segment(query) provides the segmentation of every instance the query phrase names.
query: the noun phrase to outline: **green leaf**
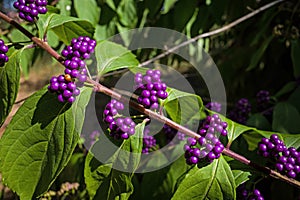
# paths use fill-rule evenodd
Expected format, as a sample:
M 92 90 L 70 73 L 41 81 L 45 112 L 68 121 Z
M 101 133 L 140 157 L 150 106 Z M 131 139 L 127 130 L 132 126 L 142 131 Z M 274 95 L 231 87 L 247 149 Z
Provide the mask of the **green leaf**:
M 294 81 L 290 82 L 289 82 L 284 85 L 274 96 L 274 97 L 278 98 L 286 94 L 291 92 L 297 87 L 297 83 Z
M 228 133 L 227 135 L 229 144 L 230 144 L 237 138 L 242 134 L 248 131 L 253 130 L 253 128 L 251 127 L 246 126 L 235 122 L 219 114 L 219 118 L 220 117 L 222 121 L 224 121 L 228 124 L 227 129 Z
M 9 61 L 2 67 L 0 67 L 0 125 L 1 127 L 10 112 L 13 106 L 16 99 L 19 87 L 20 75 L 20 66 L 19 68 L 20 60 L 20 51 L 16 51 L 9 57 Z
M 100 14 L 100 9 L 97 5 L 97 2 L 94 0 L 85 0 L 83 4 L 82 0 L 74 0 L 74 7 L 79 18 L 87 20 L 93 24 L 94 26 L 99 22 Z
M 264 115 L 260 113 L 256 113 L 256 114 L 250 116 L 248 120 L 247 121 L 247 126 L 255 127 L 262 130 L 271 130 L 271 125 L 267 119 Z
M 23 41 L 27 41 L 29 40 L 28 37 L 21 32 L 17 29 L 12 29 L 9 35 L 9 36 L 11 40 L 12 41 L 16 42 Z M 27 30 L 31 32 L 32 30 L 32 26 L 22 23 L 21 26 Z
M 187 1 L 183 0 L 179 0 L 174 8 L 174 15 L 173 19 L 174 29 L 180 31 L 182 31 L 186 26 L 186 25 L 192 17 L 194 15 L 196 7 L 197 7 L 197 0 L 191 0 Z
M 66 165 L 72 154 L 79 138 L 79 133 L 84 120 L 83 115 L 92 90 L 91 88 L 84 88 L 81 93 L 77 98 L 76 103 L 71 106 L 67 103 L 64 104 L 57 101 L 57 95 L 49 93 L 45 87 L 27 99 L 19 109 L 9 125 L 0 141 L 0 167 L 3 177 L 4 182 L 24 200 L 33 199 L 41 195 L 48 190 L 50 186 Z
M 162 169 L 144 174 L 143 176 L 143 180 L 140 187 L 141 191 L 141 198 L 139 198 L 145 200 L 160 199 L 170 199 L 172 196 L 177 179 L 185 173 L 190 168 L 189 166 L 185 164 L 185 160 L 184 157 L 180 157 L 180 158 L 170 165 Z
M 54 15 L 59 13 L 59 9 L 55 7 L 51 6 L 47 6 L 48 10 L 48 12 L 46 14 L 42 15 L 39 16 L 39 20 L 37 22 L 39 37 L 42 39 L 44 39 L 48 31 L 48 27 L 51 20 Z M 60 1 L 60 3 L 64 1 Z M 51 12 L 52 11 L 54 12 Z
M 141 123 L 136 126 L 136 130 L 135 135 L 124 141 L 122 143 L 119 149 L 115 152 L 107 152 L 109 148 L 107 139 L 105 135 L 101 134 L 99 139 L 92 148 L 92 152 L 87 155 L 85 166 L 85 179 L 88 191 L 91 199 L 99 200 L 106 199 L 128 199 L 133 192 L 133 186 L 131 182 L 134 170 L 138 167 L 140 159 L 142 149 L 143 141 L 143 132 L 145 123 Z M 107 154 L 107 161 L 103 164 L 94 157 L 93 157 L 92 153 L 96 155 L 103 154 Z M 131 171 L 133 173 L 127 172 L 122 172 L 114 168 L 121 166 L 125 170 Z
M 241 170 L 232 170 L 232 171 L 234 178 L 236 187 L 237 187 L 248 180 L 249 180 L 249 176 L 251 175 L 249 172 L 245 172 Z
M 72 17 L 59 15 L 57 14 L 52 14 L 51 20 L 49 24 L 48 28 L 52 30 L 60 39 L 62 41 L 66 44 L 70 44 L 70 43 L 73 37 L 74 38 L 81 36 L 86 36 L 93 37 L 93 36 L 95 29 L 93 25 L 89 22 L 88 21 Z
M 30 69 L 30 66 L 31 68 L 33 63 L 35 53 L 35 49 L 33 48 L 31 48 L 29 49 L 25 47 L 20 50 L 20 62 L 19 64 L 22 71 L 22 74 L 27 78 L 28 78 Z
M 262 135 L 257 132 L 253 131 L 246 134 L 243 134 L 243 136 L 246 141 L 248 145 L 248 150 L 251 151 L 255 150 L 257 147 L 259 142 L 261 141 Z M 270 133 L 269 137 L 271 135 Z
M 172 88 L 168 88 L 167 90 L 168 94 L 168 98 L 163 102 L 164 107 L 171 119 L 177 123 L 184 125 L 191 119 L 198 115 L 198 119 L 200 119 L 200 113 L 203 107 L 203 103 L 200 97 L 194 94 L 192 94 L 180 91 Z
M 84 170 L 85 158 L 86 157 L 83 153 L 79 152 L 81 153 L 73 153 L 73 154 L 70 160 L 66 166 L 57 179 L 60 183 L 70 182 L 74 183 L 75 182 L 79 183 L 80 185 L 84 185 L 84 178 L 83 174 Z
M 136 4 L 135 0 L 122 0 L 118 6 L 117 11 L 119 22 L 124 26 L 128 28 L 135 28 L 138 20 L 136 8 L 135 6 Z
M 70 16 L 71 12 L 71 10 L 67 8 L 71 8 L 72 4 L 72 1 L 70 0 L 59 0 L 56 6 L 56 7 L 60 9 L 60 15 L 69 16 Z
M 299 58 L 300 52 L 300 41 L 298 38 L 298 40 L 291 43 L 291 55 L 293 63 L 294 75 L 295 78 L 299 78 L 300 76 L 300 56 Z
M 281 134 L 281 135 L 283 138 L 284 142 L 287 147 L 295 147 L 297 150 L 300 146 L 300 134 Z
M 158 14 L 160 10 L 163 3 L 163 0 L 157 0 L 154 4 L 152 0 L 146 0 L 144 1 L 145 9 L 146 7 L 149 11 L 149 16 L 150 18 L 154 18 L 157 17 Z
M 163 11 L 160 13 L 164 14 L 168 13 L 177 1 L 178 0 L 165 0 L 164 3 L 163 7 Z
M 118 23 L 116 25 L 119 33 L 123 41 L 125 46 L 127 47 L 129 46 L 131 41 L 132 41 L 132 34 L 129 34 L 131 33 L 127 31 L 131 28 L 129 28 L 125 27 Z
M 273 112 L 273 118 L 272 129 L 275 131 L 283 133 L 300 133 L 300 122 L 299 124 L 300 119 L 300 115 L 297 109 L 292 104 L 285 102 L 281 102 L 276 105 Z
M 228 164 L 222 156 L 209 165 L 200 169 L 196 166 L 191 170 L 187 174 L 181 183 L 173 196 L 172 200 L 177 200 L 187 199 L 191 200 L 195 199 L 199 200 L 206 199 L 236 199 L 236 193 L 235 191 L 236 187 L 234 177 L 232 172 Z
M 249 71 L 257 67 L 257 66 L 261 60 L 261 59 L 263 56 L 267 48 L 274 37 L 275 36 L 271 36 L 269 37 L 261 44 L 260 48 L 256 50 L 253 56 L 252 56 L 250 64 L 246 70 L 247 71 Z
M 96 57 L 97 61 L 98 73 L 100 75 L 102 75 L 108 72 L 113 71 L 124 68 L 128 68 L 137 67 L 139 63 L 138 62 L 133 54 L 128 50 L 122 46 L 118 44 L 108 41 L 103 41 L 99 43 L 98 43 L 95 50 Z
M 298 87 L 290 96 L 288 99 L 289 104 L 290 103 L 297 108 L 298 112 L 300 112 L 300 87 Z

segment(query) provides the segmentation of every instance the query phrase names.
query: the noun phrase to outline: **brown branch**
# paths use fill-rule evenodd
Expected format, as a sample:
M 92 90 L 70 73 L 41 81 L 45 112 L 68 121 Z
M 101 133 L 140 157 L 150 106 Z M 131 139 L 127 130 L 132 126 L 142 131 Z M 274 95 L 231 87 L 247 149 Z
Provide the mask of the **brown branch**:
M 141 105 L 133 101 L 130 101 L 125 97 L 118 93 L 112 90 L 89 78 L 88 78 L 87 82 L 93 84 L 97 92 L 103 93 L 111 97 L 121 101 L 129 101 L 130 106 L 136 110 L 157 120 L 191 137 L 198 139 L 200 135 L 193 131 L 185 127 L 180 125 L 165 117 L 151 110 L 145 108 Z M 282 180 L 296 187 L 300 188 L 300 184 L 297 180 L 286 177 L 275 171 L 263 166 L 261 166 L 252 162 L 246 158 L 226 148 L 222 153 L 233 158 L 241 162 L 267 174 L 274 178 Z M 29 38 L 38 46 L 46 51 L 62 64 L 64 63 L 64 58 L 62 57 L 45 42 L 34 36 L 15 21 L 4 14 L 0 11 L 0 17 L 6 21 L 14 26 L 23 33 Z M 227 25 L 228 28 L 219 29 L 214 32 L 214 34 L 224 31 L 237 24 L 249 18 L 250 13 L 246 16 L 237 20 L 233 23 Z M 280 0 L 269 4 L 255 11 L 251 16 L 253 16 L 259 12 L 268 8 L 277 3 L 284 1 L 285 0 Z M 184 42 L 184 45 L 180 45 L 173 48 L 168 51 L 169 53 L 181 47 L 190 43 Z M 207 33 L 205 37 L 211 36 L 213 32 Z M 200 35 L 196 38 L 194 40 L 204 37 L 202 33 L 202 36 Z M 154 60 L 148 60 L 151 62 Z M 160 55 L 165 55 L 164 53 Z
M 261 12 L 275 5 L 284 1 L 286 0 L 277 0 L 259 8 L 240 18 L 218 29 L 208 32 L 201 34 L 182 43 L 169 49 L 163 53 L 159 55 L 140 64 L 139 67 L 142 67 L 148 65 L 153 62 L 162 58 L 174 52 L 179 49 L 192 43 L 197 41 L 197 40 L 215 35 L 226 31 L 237 25 L 246 20 L 247 20 Z
M 16 28 L 26 36 L 38 46 L 43 49 L 45 50 L 52 56 L 61 63 L 63 64 L 64 60 L 64 58 L 53 49 L 45 42 L 43 41 L 39 38 L 35 36 L 23 27 L 16 21 L 6 15 L 0 11 L 0 18 L 1 18 L 8 23 L 12 25 Z

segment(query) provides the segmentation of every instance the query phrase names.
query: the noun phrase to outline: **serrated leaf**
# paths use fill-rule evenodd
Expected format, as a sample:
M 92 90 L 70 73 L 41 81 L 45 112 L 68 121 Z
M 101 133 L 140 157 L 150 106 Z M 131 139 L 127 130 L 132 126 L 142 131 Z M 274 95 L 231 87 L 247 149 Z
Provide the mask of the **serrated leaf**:
M 187 199 L 191 200 L 196 199 L 194 200 L 215 199 L 236 199 L 236 193 L 235 191 L 236 187 L 234 177 L 232 172 L 228 164 L 222 156 L 209 165 L 200 169 L 196 166 L 191 170 L 189 172 L 183 180 L 176 191 L 172 199 L 173 200 L 177 200 Z
M 222 121 L 224 121 L 228 124 L 227 128 L 228 134 L 227 133 L 228 143 L 230 144 L 237 138 L 242 134 L 248 131 L 253 130 L 253 128 L 251 127 L 246 126 L 235 122 L 219 114 L 219 118 L 220 117 Z
M 236 187 L 237 187 L 248 180 L 249 180 L 249 176 L 251 175 L 250 172 L 245 172 L 241 170 L 232 170 L 232 171 L 234 178 Z
M 86 36 L 93 37 L 93 36 L 95 29 L 93 25 L 88 21 L 72 17 L 59 15 L 57 14 L 52 14 L 51 21 L 49 22 L 48 29 L 50 29 L 58 36 L 60 40 L 69 45 L 72 39 L 72 38 L 76 38 L 80 36 Z
M 10 112 L 13 106 L 16 99 L 19 87 L 20 75 L 20 69 L 19 65 L 20 61 L 20 51 L 16 51 L 9 57 L 9 61 L 2 67 L 0 67 L 0 125 L 1 127 Z
M 294 75 L 295 78 L 299 78 L 300 76 L 300 57 L 299 59 L 300 51 L 300 41 L 298 38 L 298 40 L 291 43 L 291 55 L 293 63 Z
M 283 133 L 300 133 L 300 122 L 299 124 L 300 119 L 300 115 L 297 109 L 292 104 L 285 102 L 281 102 L 276 105 L 273 112 L 273 118 L 272 129 L 275 131 Z
M 133 192 L 133 186 L 131 182 L 132 177 L 135 170 L 138 166 L 140 160 L 143 142 L 143 132 L 145 123 L 141 123 L 136 126 L 136 130 L 135 135 L 126 140 L 122 142 L 121 146 L 117 150 L 116 152 L 108 152 L 108 150 L 113 150 L 109 147 L 110 143 L 104 134 L 101 134 L 99 139 L 92 148 L 92 152 L 87 155 L 85 166 L 85 179 L 88 191 L 91 199 L 99 200 L 106 199 L 128 199 Z M 96 157 L 93 157 L 92 153 L 96 156 L 102 154 L 106 154 L 107 159 L 105 163 L 101 163 Z M 121 168 L 128 172 L 123 172 L 115 168 Z
M 0 141 L 0 167 L 4 182 L 24 200 L 33 199 L 41 195 L 48 190 L 50 186 L 66 165 L 72 154 L 79 138 L 79 133 L 81 129 L 76 129 L 76 127 L 80 128 L 84 118 L 76 118 L 76 114 L 81 115 L 87 103 L 92 90 L 91 88 L 84 88 L 73 106 L 67 103 L 64 104 L 57 101 L 57 95 L 49 93 L 45 87 L 27 99 L 19 109 L 9 125 Z
M 168 94 L 168 98 L 163 102 L 164 107 L 171 119 L 177 123 L 185 125 L 189 120 L 195 117 L 195 115 L 199 116 L 200 119 L 200 113 L 203 107 L 203 103 L 200 97 L 194 94 L 183 92 L 172 88 L 168 88 L 167 90 Z
M 118 44 L 108 41 L 103 41 L 99 43 L 98 43 L 95 49 L 95 52 L 97 61 L 98 75 L 102 75 L 108 72 L 113 71 L 124 68 L 128 68 L 137 67 L 139 63 L 138 62 L 133 54 L 128 50 L 122 46 Z
M 295 147 L 297 150 L 300 146 L 300 134 L 281 134 L 281 135 L 283 138 L 284 142 L 287 147 Z
M 100 14 L 100 9 L 98 6 L 96 1 L 94 0 L 85 0 L 83 4 L 82 0 L 74 0 L 74 7 L 79 18 L 87 20 L 93 24 L 94 26 L 99 22 Z

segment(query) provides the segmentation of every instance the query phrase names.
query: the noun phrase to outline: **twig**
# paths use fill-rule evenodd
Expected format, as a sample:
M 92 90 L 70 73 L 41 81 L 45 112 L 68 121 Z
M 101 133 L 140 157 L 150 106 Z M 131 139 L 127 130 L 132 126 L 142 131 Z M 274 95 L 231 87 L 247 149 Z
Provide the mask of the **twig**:
M 23 27 L 17 22 L 0 11 L 0 18 L 1 18 L 8 23 L 14 26 L 15 27 L 32 41 L 35 43 L 36 43 L 36 45 L 45 50 L 52 56 L 61 63 L 63 64 L 64 60 L 64 58 L 60 55 L 45 42 L 43 41 L 39 38 L 35 36 Z
M 31 95 L 26 97 L 22 99 L 20 99 L 20 100 L 15 102 L 14 104 L 18 104 L 23 102 L 28 99 Z
M 237 25 L 246 20 L 269 8 L 281 2 L 285 1 L 287 0 L 277 0 L 259 8 L 244 16 L 218 29 L 208 32 L 201 34 L 182 43 L 169 49 L 163 53 L 159 55 L 140 64 L 139 67 L 142 67 L 148 65 L 153 62 L 162 58 L 174 52 L 179 49 L 192 43 L 197 41 L 197 40 L 215 35 L 226 31 Z
M 159 121 L 166 124 L 171 127 L 191 137 L 198 139 L 200 135 L 193 131 L 185 127 L 180 125 L 165 117 L 151 110 L 145 108 L 141 105 L 133 101 L 131 101 L 120 94 L 112 90 L 89 78 L 88 78 L 87 82 L 93 84 L 96 91 L 103 93 L 111 97 L 124 102 L 124 101 L 129 102 L 130 107 L 131 107 L 138 111 Z M 231 157 L 241 162 L 267 174 L 274 178 L 282 180 L 290 184 L 300 188 L 300 182 L 282 175 L 279 173 L 266 167 L 256 164 L 244 157 L 234 152 L 227 148 L 226 147 L 222 153 Z M 0 18 L 13 25 L 25 35 L 29 38 L 41 48 L 48 52 L 51 55 L 59 62 L 62 64 L 64 63 L 64 58 L 62 57 L 53 49 L 45 42 L 44 42 L 30 33 L 19 24 L 18 23 L 1 12 L 0 13 Z M 205 36 L 206 37 L 226 30 L 237 24 L 272 6 L 285 0 L 280 0 L 269 4 L 249 14 L 222 28 L 212 32 L 205 34 L 200 35 L 192 40 L 196 40 Z M 193 41 L 189 40 L 182 45 L 176 46 L 176 49 L 173 48 L 168 51 L 170 53 L 175 50 L 183 46 L 188 44 Z M 168 54 L 160 54 L 164 56 Z M 151 58 L 150 62 L 154 61 Z

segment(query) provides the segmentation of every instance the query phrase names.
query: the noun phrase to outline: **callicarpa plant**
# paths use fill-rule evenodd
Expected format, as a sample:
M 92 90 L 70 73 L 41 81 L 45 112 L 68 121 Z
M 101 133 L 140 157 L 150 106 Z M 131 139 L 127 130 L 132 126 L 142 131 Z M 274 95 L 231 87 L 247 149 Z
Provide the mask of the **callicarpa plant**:
M 13 198 L 22 200 L 37 199 L 133 199 L 220 199 L 224 200 L 247 199 L 300 199 L 300 193 L 300 126 L 299 85 L 297 81 L 300 76 L 300 44 L 297 24 L 293 20 L 299 20 L 299 2 L 283 0 L 248 4 L 252 11 L 244 15 L 229 13 L 230 0 L 226 3 L 211 1 L 202 2 L 178 0 L 174 1 L 164 0 L 158 2 L 125 0 L 116 1 L 76 0 L 69 1 L 57 0 L 17 0 L 11 2 L 11 12 L 0 11 L 1 24 L 0 49 L 0 125 L 8 124 L 0 140 L 0 172 L 2 177 L 0 199 L 8 199 L 5 191 L 10 190 Z M 257 17 L 257 25 L 268 23 L 274 25 L 273 30 L 256 35 L 250 44 L 252 52 L 257 42 L 261 45 L 245 72 L 260 74 L 267 64 L 279 62 L 263 57 L 273 41 L 276 50 L 282 41 L 291 52 L 289 77 L 296 77 L 276 91 L 265 83 L 264 90 L 255 88 L 257 95 L 250 90 L 238 92 L 236 96 L 226 96 L 225 88 L 236 87 L 242 80 L 232 84 L 235 74 L 222 65 L 224 57 L 215 56 L 221 66 L 219 70 L 205 51 L 212 49 L 222 51 L 221 46 L 234 48 L 232 39 L 227 43 L 225 32 L 238 27 L 242 22 L 254 29 L 253 23 L 246 24 L 249 18 Z M 44 87 L 21 101 L 22 105 L 9 121 L 9 115 L 17 98 L 21 77 L 30 72 L 28 67 L 40 57 L 49 59 L 57 71 L 49 79 Z M 229 12 L 224 13 L 214 12 L 221 6 Z M 287 29 L 284 19 L 288 14 L 290 22 Z M 217 34 L 220 39 L 209 38 Z M 211 23 L 211 19 L 217 19 L 217 23 Z M 175 25 L 170 28 L 165 22 Z

